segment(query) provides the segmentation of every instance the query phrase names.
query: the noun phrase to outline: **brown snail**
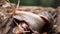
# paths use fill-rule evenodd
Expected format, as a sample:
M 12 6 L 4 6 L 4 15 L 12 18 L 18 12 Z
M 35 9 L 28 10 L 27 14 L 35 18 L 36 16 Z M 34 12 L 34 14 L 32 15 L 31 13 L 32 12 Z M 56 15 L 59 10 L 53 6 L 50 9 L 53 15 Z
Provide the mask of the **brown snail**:
M 23 29 L 24 31 L 29 31 L 29 29 L 32 30 L 30 32 L 32 31 L 32 32 L 35 32 L 35 31 L 39 33 L 41 33 L 41 31 L 45 25 L 46 23 L 48 25 L 48 28 L 50 28 L 51 29 L 53 27 L 53 21 L 50 21 L 54 19 L 51 16 L 48 12 L 47 15 L 45 15 L 46 13 L 45 14 L 37 15 L 29 12 L 24 12 L 24 11 L 19 12 L 19 11 L 16 11 L 15 15 L 13 15 L 13 18 L 19 20 L 19 21 L 23 21 L 24 23 L 23 23 L 22 26 L 21 23 L 19 25 L 21 25 L 21 27 L 23 27 Z M 25 23 L 25 26 L 23 26 L 23 24 Z M 24 30 L 24 28 L 28 30 Z M 29 27 L 27 27 L 28 25 Z M 48 24 L 47 23 L 48 23 Z M 26 24 L 27 24 L 27 25 Z M 27 28 L 26 27 L 27 27 Z M 28 29 L 27 28 L 28 28 Z

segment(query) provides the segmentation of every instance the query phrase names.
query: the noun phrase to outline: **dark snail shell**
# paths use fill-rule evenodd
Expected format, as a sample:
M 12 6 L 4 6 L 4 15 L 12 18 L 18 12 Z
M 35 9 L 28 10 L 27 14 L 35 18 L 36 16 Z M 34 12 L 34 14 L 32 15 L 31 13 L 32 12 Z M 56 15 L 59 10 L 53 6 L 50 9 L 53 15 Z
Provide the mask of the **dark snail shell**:
M 31 26 L 32 29 L 35 31 L 39 32 L 40 34 L 42 28 L 42 29 L 46 22 L 44 21 L 47 20 L 48 22 L 50 22 L 50 19 L 52 19 L 52 18 L 49 18 L 49 16 L 46 16 L 44 14 L 40 14 L 43 15 L 43 16 L 40 16 L 29 12 L 24 12 L 22 11 L 22 12 L 17 11 L 15 15 L 13 15 L 13 18 L 17 19 L 18 20 L 22 21 L 22 20 L 26 21 L 28 25 Z M 45 16 L 44 18 L 43 16 Z M 49 14 L 48 14 L 49 15 Z M 43 18 L 42 17 L 43 17 Z M 46 17 L 46 18 L 45 17 Z M 45 19 L 45 20 L 44 19 Z M 49 20 L 48 19 L 49 19 Z

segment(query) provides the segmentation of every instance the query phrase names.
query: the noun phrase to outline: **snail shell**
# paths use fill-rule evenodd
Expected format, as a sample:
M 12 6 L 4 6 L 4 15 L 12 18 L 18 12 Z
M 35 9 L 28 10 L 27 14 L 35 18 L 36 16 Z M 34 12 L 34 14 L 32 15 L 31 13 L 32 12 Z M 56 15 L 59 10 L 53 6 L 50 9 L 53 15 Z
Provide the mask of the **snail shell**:
M 13 18 L 15 18 L 21 21 L 21 20 L 25 20 L 31 27 L 33 29 L 36 31 L 40 31 L 42 27 L 43 27 L 45 23 L 43 19 L 37 15 L 29 12 L 18 12 L 17 14 L 17 11 L 15 15 L 13 15 Z
M 20 11 L 16 11 L 16 14 L 12 16 L 14 17 L 12 18 L 15 18 L 21 21 L 23 20 L 27 22 L 31 27 L 33 29 L 36 31 L 40 32 L 42 28 L 45 24 L 45 21 L 38 15 L 28 12 L 21 11 L 20 13 Z M 43 18 L 44 18 L 44 17 L 43 16 Z

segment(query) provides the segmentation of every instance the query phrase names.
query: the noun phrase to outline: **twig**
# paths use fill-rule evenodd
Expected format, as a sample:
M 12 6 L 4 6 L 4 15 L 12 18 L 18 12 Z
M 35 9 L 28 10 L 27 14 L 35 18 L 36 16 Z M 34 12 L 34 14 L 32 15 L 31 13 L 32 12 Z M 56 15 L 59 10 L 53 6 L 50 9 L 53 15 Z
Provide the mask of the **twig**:
M 18 9 L 20 2 L 20 0 L 18 0 L 17 8 L 15 9 Z

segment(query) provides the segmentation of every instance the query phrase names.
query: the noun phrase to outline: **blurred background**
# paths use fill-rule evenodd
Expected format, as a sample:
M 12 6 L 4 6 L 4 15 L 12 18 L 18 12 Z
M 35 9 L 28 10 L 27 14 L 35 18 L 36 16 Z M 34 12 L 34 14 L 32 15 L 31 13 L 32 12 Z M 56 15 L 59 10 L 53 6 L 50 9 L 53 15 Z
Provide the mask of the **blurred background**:
M 55 8 L 59 6 L 60 4 L 60 0 L 20 0 L 20 5 L 25 6 L 38 6 L 49 7 L 54 7 Z M 10 0 L 10 2 L 17 4 L 18 2 L 18 0 Z

